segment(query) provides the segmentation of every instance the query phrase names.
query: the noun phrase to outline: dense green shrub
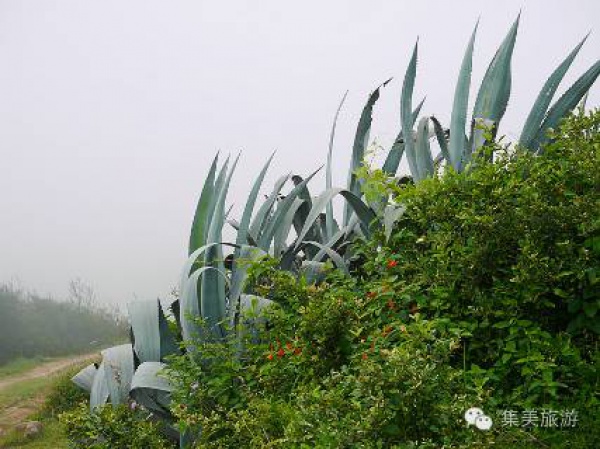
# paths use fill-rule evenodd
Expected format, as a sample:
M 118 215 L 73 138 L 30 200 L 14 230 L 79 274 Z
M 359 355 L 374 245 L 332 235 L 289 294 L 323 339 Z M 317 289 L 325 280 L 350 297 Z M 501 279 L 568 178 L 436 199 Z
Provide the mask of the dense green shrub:
M 357 262 L 350 278 L 333 271 L 316 287 L 289 273 L 278 271 L 275 260 L 263 259 L 252 268 L 248 287 L 277 304 L 269 312 L 260 339 L 250 336 L 242 345 L 225 340 L 196 342 L 195 356 L 174 357 L 169 372 L 175 386 L 172 408 L 182 427 L 197 438 L 196 447 L 568 447 L 594 447 L 600 439 L 598 416 L 598 294 L 597 273 L 599 261 L 600 112 L 570 119 L 540 156 L 498 146 L 484 149 L 497 154 L 494 160 L 476 157 L 471 167 L 459 174 L 449 171 L 443 177 L 424 180 L 417 185 L 397 184 L 377 171 L 362 169 L 366 189 L 372 194 L 387 196 L 407 208 L 388 241 L 382 231 L 368 241 L 354 243 L 353 250 Z M 530 409 L 578 410 L 578 427 L 566 429 L 506 427 L 500 422 L 503 408 L 519 411 Z M 462 415 L 469 406 L 481 406 L 496 422 L 488 433 L 466 427 Z
M 72 377 L 78 372 L 80 368 L 76 368 L 68 370 L 61 374 L 53 384 L 51 389 L 45 398 L 44 403 L 40 411 L 41 418 L 57 418 L 61 413 L 73 410 L 79 406 L 79 404 L 87 402 L 88 395 L 87 392 L 75 385 L 72 381 Z
M 148 413 L 140 410 L 132 410 L 132 407 L 124 405 L 115 406 L 109 405 L 103 407 L 90 414 L 89 407 L 83 402 L 79 407 L 60 415 L 60 420 L 65 427 L 72 448 L 114 449 L 119 448 L 144 449 L 150 448 L 155 449 L 175 448 L 175 445 L 164 437 L 159 430 L 161 424 L 147 420 Z

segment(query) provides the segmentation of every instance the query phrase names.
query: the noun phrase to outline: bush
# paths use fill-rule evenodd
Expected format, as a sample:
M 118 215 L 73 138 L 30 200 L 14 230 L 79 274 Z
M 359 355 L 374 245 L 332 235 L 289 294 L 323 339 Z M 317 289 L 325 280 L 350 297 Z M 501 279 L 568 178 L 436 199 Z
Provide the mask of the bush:
M 86 404 L 80 404 L 76 409 L 61 414 L 59 419 L 64 426 L 72 447 L 84 449 L 90 448 L 97 449 L 129 448 L 136 449 L 158 449 L 175 448 L 174 444 L 166 439 L 159 430 L 159 424 L 147 420 L 148 414 L 138 410 L 132 410 L 126 405 L 113 406 L 107 405 L 98 409 L 91 414 Z

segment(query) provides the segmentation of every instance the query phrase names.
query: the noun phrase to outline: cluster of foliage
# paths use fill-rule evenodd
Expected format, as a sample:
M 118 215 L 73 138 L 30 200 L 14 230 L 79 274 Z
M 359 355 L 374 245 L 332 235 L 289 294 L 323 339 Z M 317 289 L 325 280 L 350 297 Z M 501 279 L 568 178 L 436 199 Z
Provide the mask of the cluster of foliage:
M 56 356 L 89 351 L 99 347 L 106 346 L 127 338 L 127 325 L 116 313 L 97 306 L 92 302 L 71 300 L 61 301 L 26 293 L 9 285 L 0 285 L 0 364 L 22 357 L 27 358 L 38 356 Z
M 497 153 L 493 161 L 478 157 L 462 174 L 451 172 L 415 185 L 401 185 L 368 169 L 362 172 L 369 187 L 407 208 L 388 239 L 383 231 L 353 245 L 362 260 L 348 278 L 333 270 L 316 286 L 279 269 L 275 259 L 264 259 L 252 267 L 248 286 L 274 303 L 263 322 L 255 318 L 252 326 L 266 326 L 260 334 L 249 333 L 243 347 L 236 341 L 195 341 L 195 352 L 203 357 L 177 356 L 169 366 L 174 386 L 172 409 L 182 428 L 194 435 L 197 447 L 490 447 L 593 447 L 599 439 L 599 364 L 597 310 L 600 304 L 597 276 L 600 259 L 600 172 L 600 111 L 568 121 L 540 157 L 498 146 L 486 148 Z M 502 409 L 568 409 L 579 410 L 579 426 L 567 429 L 526 429 L 501 426 Z M 493 429 L 485 433 L 465 426 L 463 412 L 471 406 L 481 406 L 497 422 Z
M 277 180 L 271 194 L 256 208 L 263 181 L 272 159 L 268 160 L 253 184 L 239 221 L 229 218 L 226 205 L 228 189 L 240 157 L 231 163 L 229 158 L 219 167 L 217 155 L 210 167 L 199 199 L 190 234 L 188 258 L 183 267 L 178 295 L 166 312 L 156 300 L 130 304 L 131 343 L 104 350 L 102 364 L 88 366 L 73 378 L 75 383 L 90 392 L 90 410 L 98 410 L 107 402 L 120 406 L 133 399 L 164 423 L 163 430 L 170 435 L 178 435 L 182 446 L 203 435 L 192 429 L 177 432 L 179 414 L 169 404 L 174 387 L 162 376 L 171 356 L 184 355 L 205 370 L 212 370 L 217 384 L 222 384 L 217 366 L 225 359 L 230 366 L 246 366 L 245 352 L 261 342 L 265 319 L 280 307 L 284 320 L 271 316 L 269 321 L 277 332 L 283 332 L 290 317 L 297 317 L 306 305 L 288 298 L 277 303 L 261 283 L 249 278 L 248 268 L 254 261 L 267 257 L 273 258 L 273 277 L 280 275 L 304 284 L 308 293 L 326 280 L 327 269 L 334 265 L 349 291 L 360 290 L 361 270 L 368 275 L 368 267 L 361 267 L 361 256 L 370 255 L 368 246 L 383 235 L 386 243 L 407 209 L 394 190 L 381 190 L 380 185 L 395 176 L 402 158 L 406 156 L 413 182 L 428 185 L 430 178 L 438 178 L 443 170 L 459 177 L 476 165 L 491 163 L 496 134 L 507 107 L 511 90 L 511 61 L 519 24 L 517 17 L 491 61 L 479 87 L 470 122 L 467 117 L 476 26 L 466 49 L 457 81 L 449 130 L 433 117 L 422 117 L 414 131 L 423 101 L 413 109 L 418 47 L 414 48 L 404 79 L 400 101 L 401 127 L 380 172 L 365 179 L 360 178 L 371 126 L 374 106 L 386 81 L 371 93 L 358 121 L 346 188 L 334 188 L 332 184 L 332 152 L 338 109 L 332 130 L 325 176 L 326 190 L 314 197 L 307 186 L 319 170 L 304 178 L 288 174 Z M 578 44 L 549 77 L 540 92 L 524 125 L 519 141 L 528 162 L 552 139 L 547 133 L 576 107 L 600 74 L 600 60 L 592 65 L 551 105 L 558 87 L 585 40 Z M 338 344 L 329 340 L 323 354 L 312 354 L 325 363 L 315 367 L 315 376 L 348 366 L 351 360 L 353 340 L 347 334 Z M 287 350 L 300 360 L 311 352 L 295 339 L 270 341 L 274 348 L 266 355 L 268 362 L 284 358 Z M 452 322 L 443 334 L 450 346 L 462 345 L 466 330 Z M 311 313 L 333 312 L 329 338 L 333 335 L 340 317 L 334 313 L 341 305 L 330 304 L 331 308 Z M 332 201 L 338 194 L 345 200 L 343 216 L 335 219 Z M 223 229 L 228 223 L 237 231 L 235 241 L 223 241 Z M 237 348 L 211 356 L 212 346 Z M 440 152 L 435 158 L 430 143 L 435 136 Z M 294 183 L 292 189 L 283 195 L 288 180 Z M 388 262 L 391 269 L 400 262 L 392 258 Z M 409 421 L 415 414 L 402 409 Z M 572 327 L 589 325 L 585 319 Z M 411 289 L 417 291 L 418 283 L 411 281 Z M 401 241 L 397 230 L 392 241 Z M 589 311 L 589 303 L 578 303 Z M 364 249 L 356 240 L 366 241 Z M 397 354 L 399 360 L 405 361 L 405 355 Z M 410 306 L 419 310 L 419 301 Z M 444 327 L 436 321 L 434 327 Z

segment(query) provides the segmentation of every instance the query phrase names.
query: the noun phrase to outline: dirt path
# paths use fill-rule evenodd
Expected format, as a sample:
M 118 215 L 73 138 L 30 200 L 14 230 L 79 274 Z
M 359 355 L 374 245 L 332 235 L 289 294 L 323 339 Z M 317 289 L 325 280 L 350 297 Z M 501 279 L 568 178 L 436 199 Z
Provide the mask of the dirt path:
M 66 369 L 71 366 L 79 364 L 92 359 L 98 356 L 95 354 L 88 354 L 84 355 L 50 361 L 42 364 L 26 372 L 7 377 L 4 379 L 0 380 L 0 391 L 11 386 L 12 385 L 24 381 L 50 376 Z
M 99 357 L 98 353 L 94 353 L 49 361 L 29 370 L 25 372 L 13 375 L 0 380 L 0 394 L 19 384 L 29 381 L 46 377 L 50 378 L 59 373 L 75 365 L 81 365 L 90 362 Z M 4 406 L 0 406 L 0 435 L 4 432 L 25 420 L 39 409 L 44 401 L 44 394 L 41 392 L 35 396 L 25 398 L 15 403 Z

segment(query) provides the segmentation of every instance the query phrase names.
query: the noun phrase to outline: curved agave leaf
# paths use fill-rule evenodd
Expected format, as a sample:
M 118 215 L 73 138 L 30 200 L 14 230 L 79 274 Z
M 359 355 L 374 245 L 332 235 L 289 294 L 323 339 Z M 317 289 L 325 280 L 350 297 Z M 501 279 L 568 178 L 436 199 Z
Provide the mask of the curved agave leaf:
M 395 140 L 387 156 L 382 169 L 384 172 L 391 176 L 395 176 L 405 149 L 404 139 L 402 130 L 401 130 Z M 411 129 L 414 124 L 426 99 L 427 98 L 423 98 L 412 114 L 412 120 Z
M 192 253 L 198 248 L 205 244 L 205 238 L 208 227 L 210 223 L 211 213 L 210 205 L 211 206 L 215 191 L 215 174 L 217 165 L 218 155 L 216 155 L 213 161 L 206 179 L 205 180 L 195 213 L 191 230 L 189 243 L 188 254 Z
M 449 153 L 448 144 L 444 130 L 442 126 L 438 120 L 433 116 L 429 116 L 434 126 L 434 132 L 437 140 L 440 147 L 441 153 L 442 158 L 450 162 L 450 157 Z M 441 160 L 439 154 L 434 161 L 434 165 L 438 165 Z
M 385 208 L 383 216 L 384 228 L 384 233 L 386 242 L 389 241 L 392 232 L 397 221 L 402 217 L 406 210 L 406 207 L 402 205 L 389 205 Z
M 249 267 L 251 263 L 268 254 L 257 247 L 243 245 L 240 249 L 237 257 L 235 258 L 233 272 L 231 278 L 231 287 L 229 292 L 230 312 L 233 316 L 237 311 L 238 301 L 243 291 L 245 280 L 246 282 Z
M 455 91 L 450 126 L 450 139 L 447 159 L 456 171 L 460 171 L 461 167 L 461 163 L 466 146 L 465 133 L 466 122 L 472 67 L 472 60 L 475 38 L 478 27 L 479 21 L 477 21 L 463 58 Z
M 332 182 L 332 154 L 337 122 L 339 114 L 348 94 L 348 91 L 346 91 L 338 107 L 334 117 L 332 128 L 330 136 L 329 147 L 327 158 L 326 171 L 326 189 L 329 189 L 333 187 Z M 335 232 L 334 227 L 333 205 L 331 203 L 327 205 L 326 212 L 326 227 L 327 233 L 325 237 L 327 239 L 331 238 Z
M 315 201 L 307 219 L 304 227 L 297 238 L 295 246 L 298 247 L 303 241 L 311 227 L 325 206 L 338 194 L 342 195 L 353 210 L 359 220 L 364 232 L 368 233 L 368 229 L 371 223 L 376 217 L 374 213 L 368 206 L 363 203 L 361 199 L 348 190 L 340 188 L 335 188 L 324 191 Z
M 108 388 L 111 403 L 115 405 L 125 403 L 127 400 L 133 374 L 134 370 L 133 349 L 131 343 L 118 346 L 112 347 L 102 351 L 103 359 L 103 368 L 105 373 L 105 377 Z
M 519 144 L 527 149 L 534 139 L 541 125 L 549 105 L 561 81 L 581 48 L 589 36 L 589 33 L 570 53 L 560 65 L 555 70 L 545 83 L 540 92 L 527 118 L 520 137 Z
M 355 173 L 362 163 L 364 158 L 364 153 L 368 143 L 372 121 L 373 108 L 380 95 L 380 89 L 388 84 L 392 79 L 390 78 L 375 89 L 370 95 L 367 102 L 362 111 L 357 128 L 353 145 L 353 149 L 350 167 L 348 175 L 348 185 L 347 190 L 353 193 L 357 196 L 361 196 L 360 185 Z M 343 223 L 346 225 L 350 219 L 351 211 L 347 203 L 344 209 Z
M 347 230 L 348 229 L 344 228 L 337 231 L 332 237 L 324 246 L 328 248 L 334 249 L 335 247 L 339 246 L 341 241 L 343 241 L 346 235 Z M 328 253 L 322 248 L 315 256 L 312 260 L 318 262 L 320 262 Z
M 98 369 L 95 364 L 90 364 L 81 370 L 74 376 L 71 379 L 72 382 L 79 387 L 88 392 L 91 393 L 95 377 Z
M 519 15 L 511 27 L 508 33 L 495 55 L 487 69 L 480 87 L 475 104 L 473 114 L 473 119 L 479 118 L 489 120 L 498 125 L 504 114 L 507 106 L 511 88 L 511 61 L 520 18 L 520 12 Z M 455 132 L 460 134 L 458 127 L 457 130 L 451 129 L 451 134 Z M 453 151 L 459 151 L 453 147 Z
M 413 176 L 418 175 L 414 142 L 412 138 L 412 127 L 413 123 L 411 114 L 412 110 L 412 99 L 416 74 L 416 70 L 418 49 L 418 38 L 410 61 L 407 68 L 403 84 L 401 99 L 401 116 L 402 130 L 404 137 L 404 145 L 410 171 Z
M 223 336 L 223 331 L 218 324 L 226 317 L 226 295 L 225 284 L 219 272 L 224 271 L 223 260 L 223 256 L 220 245 L 208 247 L 204 255 L 204 267 L 213 267 L 217 270 L 209 270 L 204 272 L 199 286 L 202 317 L 205 319 L 208 326 L 216 335 Z M 228 174 L 219 192 L 209 230 L 207 239 L 207 243 L 213 243 L 220 242 L 225 218 L 224 212 L 225 206 L 225 202 L 232 176 L 239 160 L 239 155 L 232 168 Z
M 297 235 L 302 229 L 306 219 L 312 206 L 312 198 L 306 185 L 299 193 L 298 197 L 304 201 L 293 216 L 293 225 Z M 307 238 L 318 241 L 322 240 L 322 233 L 320 228 L 316 222 L 309 232 Z M 291 178 L 295 185 L 300 184 L 303 180 L 301 176 L 296 175 Z M 310 255 L 314 255 L 314 251 L 311 247 L 309 251 Z M 279 256 L 280 253 L 275 252 L 275 257 Z
M 341 256 L 335 251 L 329 247 L 318 242 L 312 241 L 307 241 L 303 243 L 306 245 L 314 245 L 327 254 L 337 268 L 341 270 L 344 274 L 349 275 L 348 267 Z
M 417 170 L 417 175 L 414 180 L 417 182 L 433 175 L 434 171 L 433 159 L 431 153 L 429 141 L 429 117 L 423 117 L 420 121 L 418 126 L 415 144 L 415 155 Z
M 301 272 L 305 277 L 308 284 L 316 284 L 323 280 L 326 274 L 325 263 L 321 262 L 309 261 L 304 261 L 301 268 Z
M 589 90 L 600 74 L 600 59 L 586 71 L 556 102 L 550 109 L 536 136 L 531 145 L 532 148 L 536 149 L 540 147 L 543 143 L 547 141 L 547 133 L 550 129 L 554 129 L 558 126 L 561 119 L 574 109 L 582 98 Z
M 276 210 L 273 217 L 266 227 L 261 236 L 258 243 L 258 246 L 265 251 L 268 251 L 276 230 L 282 225 L 286 215 L 295 200 L 306 186 L 311 179 L 316 175 L 321 168 L 319 168 L 296 186 L 294 188 L 281 202 L 279 206 Z
M 274 157 L 275 153 L 272 154 L 261 171 L 258 177 L 255 181 L 248 197 L 241 220 L 239 224 L 238 232 L 236 242 L 236 244 L 241 245 L 245 244 L 249 241 L 247 237 L 250 224 L 251 217 L 258 195 L 261 186 L 267 171 Z
M 104 362 L 101 362 L 96 372 L 92 385 L 90 396 L 90 410 L 92 411 L 98 407 L 103 405 L 107 402 L 109 395 L 109 390 L 107 381 L 106 376 L 106 372 L 104 366 Z
M 263 315 L 266 309 L 274 304 L 271 300 L 255 295 L 241 295 L 240 300 L 240 307 L 239 316 L 237 320 L 238 326 L 238 335 L 241 343 L 250 335 L 252 343 L 257 344 L 260 342 L 260 334 L 266 323 L 266 319 Z
M 138 301 L 130 303 L 128 307 L 130 322 L 132 330 L 132 340 L 137 357 L 140 362 L 153 361 L 162 361 L 165 356 L 178 353 L 178 346 L 176 341 L 169 328 L 168 323 L 158 300 L 150 300 L 146 301 Z
M 275 184 L 272 192 L 256 214 L 249 231 L 250 236 L 257 242 L 268 220 L 267 219 L 277 199 L 284 184 L 288 181 L 290 174 L 280 177 Z
M 295 218 L 301 206 L 306 204 L 305 200 L 299 198 L 295 198 L 293 202 L 285 217 L 281 226 L 277 228 L 274 237 L 274 250 L 273 252 L 275 257 L 279 257 L 285 248 L 286 244 L 286 240 L 288 236 Z
M 139 366 L 134 375 L 131 382 L 130 396 L 138 403 L 156 415 L 165 419 L 170 419 L 169 405 L 173 388 L 169 381 L 161 374 L 166 367 L 165 363 L 155 362 L 144 362 Z

